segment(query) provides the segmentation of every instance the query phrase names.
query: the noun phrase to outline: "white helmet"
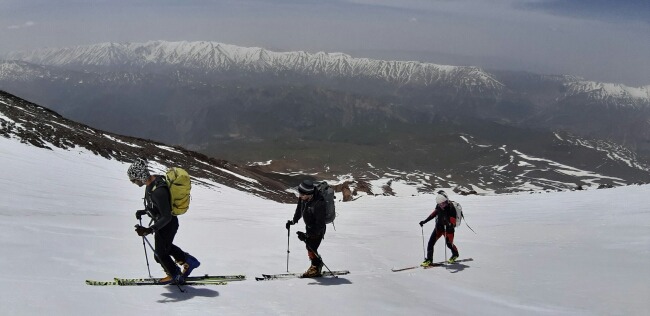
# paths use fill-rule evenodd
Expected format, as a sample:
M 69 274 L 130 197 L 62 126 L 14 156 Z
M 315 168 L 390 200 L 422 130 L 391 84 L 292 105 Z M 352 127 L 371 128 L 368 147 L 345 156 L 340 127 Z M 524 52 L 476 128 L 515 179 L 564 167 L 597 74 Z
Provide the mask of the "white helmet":
M 444 202 L 448 201 L 448 199 L 445 195 L 441 194 L 437 194 L 436 199 L 436 204 L 440 204 Z

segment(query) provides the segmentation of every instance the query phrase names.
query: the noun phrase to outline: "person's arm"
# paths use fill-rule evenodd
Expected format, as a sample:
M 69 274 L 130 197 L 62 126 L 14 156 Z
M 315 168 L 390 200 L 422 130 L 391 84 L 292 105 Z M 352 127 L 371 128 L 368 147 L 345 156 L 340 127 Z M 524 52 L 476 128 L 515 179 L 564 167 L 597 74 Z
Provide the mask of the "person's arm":
M 419 224 L 421 227 L 432 219 L 437 215 L 437 206 L 432 213 L 424 220 L 419 222 Z
M 161 188 L 158 188 L 151 193 L 151 197 L 154 207 L 158 209 L 160 215 L 152 226 L 149 226 L 156 232 L 161 229 L 165 226 L 172 220 L 172 216 L 171 199 L 169 189 L 165 187 Z
M 303 202 L 299 199 L 297 204 L 295 212 L 293 218 L 293 223 L 295 224 L 299 221 L 302 216 L 302 206 Z
M 433 211 L 423 222 L 426 223 L 428 222 L 437 216 L 438 212 L 438 208 L 436 207 Z

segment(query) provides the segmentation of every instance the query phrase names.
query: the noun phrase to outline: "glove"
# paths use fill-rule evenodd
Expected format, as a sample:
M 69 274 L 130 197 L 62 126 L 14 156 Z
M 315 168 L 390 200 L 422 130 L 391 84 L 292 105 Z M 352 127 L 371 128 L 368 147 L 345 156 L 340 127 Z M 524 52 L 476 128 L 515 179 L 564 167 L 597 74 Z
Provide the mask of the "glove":
M 135 214 L 136 218 L 136 219 L 141 220 L 142 216 L 146 214 L 146 210 L 137 210 Z
M 420 221 L 419 224 L 422 228 L 425 223 L 425 221 Z
M 286 223 L 285 228 L 288 230 L 290 226 L 294 224 L 292 220 L 288 220 Z
M 298 237 L 298 239 L 304 242 L 308 237 L 309 236 L 305 233 L 300 231 L 297 231 L 296 233 Z
M 140 236 L 145 236 L 153 233 L 153 229 L 149 227 L 145 227 L 138 225 L 136 225 L 135 228 L 136 233 Z

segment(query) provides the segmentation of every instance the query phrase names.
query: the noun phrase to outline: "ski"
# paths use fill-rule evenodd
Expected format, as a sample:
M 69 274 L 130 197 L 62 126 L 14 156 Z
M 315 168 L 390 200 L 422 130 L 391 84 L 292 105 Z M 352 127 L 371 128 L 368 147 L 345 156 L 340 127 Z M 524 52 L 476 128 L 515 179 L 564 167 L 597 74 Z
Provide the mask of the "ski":
M 392 272 L 396 272 L 408 270 L 420 268 L 421 266 L 419 265 L 417 266 L 413 266 L 401 268 L 392 268 L 391 270 Z
M 473 261 L 473 258 L 468 258 L 464 259 L 459 259 L 455 261 L 452 263 L 445 261 L 436 262 L 426 267 L 421 268 L 427 269 L 435 267 L 445 266 L 448 265 L 452 265 L 456 263 L 463 262 Z M 398 272 L 407 270 L 416 269 L 421 267 L 420 265 L 416 265 L 418 266 L 413 266 L 401 268 L 394 268 L 390 270 L 393 272 Z
M 86 280 L 86 285 L 97 286 L 134 286 L 157 285 L 176 285 L 174 284 L 161 284 L 158 282 L 153 280 L 143 281 L 126 281 L 128 282 L 121 281 L 104 281 Z M 197 280 L 195 281 L 185 281 L 182 285 L 227 285 L 227 282 L 223 281 L 213 280 Z
M 211 280 L 198 280 L 194 281 L 186 281 L 182 284 L 180 285 L 227 285 L 227 282 L 223 281 Z M 151 281 L 138 281 L 128 282 L 114 281 L 119 284 L 117 285 L 124 286 L 128 286 L 151 285 L 176 285 L 174 284 L 160 284 L 159 282 Z
M 465 259 L 459 259 L 457 260 L 452 263 L 445 261 L 433 263 L 429 266 L 425 267 L 422 267 L 425 269 L 434 268 L 432 267 L 448 266 L 456 264 L 456 263 L 473 261 L 473 258 L 467 258 Z
M 185 277 L 185 281 L 242 281 L 246 279 L 245 275 L 212 275 L 204 274 L 206 275 L 194 276 Z M 157 282 L 162 278 L 115 278 L 115 282 Z
M 282 273 L 278 274 L 262 274 L 262 277 L 256 277 L 255 279 L 258 281 L 276 280 L 281 279 L 302 278 L 302 273 Z M 321 277 L 334 276 L 342 275 L 346 275 L 351 272 L 347 270 L 340 270 L 338 271 L 332 271 L 331 273 L 328 271 L 323 272 Z

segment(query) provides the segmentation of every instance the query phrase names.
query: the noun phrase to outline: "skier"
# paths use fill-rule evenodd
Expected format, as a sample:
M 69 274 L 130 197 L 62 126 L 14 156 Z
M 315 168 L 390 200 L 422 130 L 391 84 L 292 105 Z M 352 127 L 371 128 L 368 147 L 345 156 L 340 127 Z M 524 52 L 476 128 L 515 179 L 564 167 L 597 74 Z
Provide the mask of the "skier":
M 171 194 L 164 175 L 151 175 L 147 168 L 147 162 L 139 157 L 128 169 L 127 173 L 131 182 L 141 187 L 146 185 L 144 201 L 145 209 L 136 211 L 136 217 L 139 221 L 145 213 L 152 219 L 153 225 L 146 227 L 136 225 L 136 233 L 140 236 L 145 236 L 154 233 L 156 261 L 166 270 L 167 276 L 160 280 L 160 284 L 182 284 L 184 280 L 195 268 L 199 267 L 200 263 L 196 258 L 185 252 L 172 243 L 179 227 L 178 217 L 172 215 Z M 177 264 L 183 267 L 182 272 Z
M 311 265 L 308 269 L 302 276 L 310 278 L 322 276 L 323 263 L 318 254 L 317 251 L 324 237 L 326 230 L 325 218 L 326 212 L 326 205 L 324 199 L 315 188 L 313 182 L 309 180 L 305 180 L 298 186 L 299 196 L 297 206 L 292 220 L 288 220 L 285 226 L 287 230 L 292 225 L 296 224 L 302 216 L 306 227 L 306 233 L 299 231 L 296 233 L 301 241 L 305 242 L 309 258 L 311 261 Z
M 421 227 L 431 219 L 436 218 L 436 225 L 430 237 L 427 247 L 427 256 L 421 266 L 425 267 L 432 264 L 434 245 L 439 238 L 444 235 L 445 237 L 447 247 L 452 250 L 452 255 L 447 262 L 451 263 L 455 262 L 459 256 L 458 248 L 453 243 L 456 220 L 456 210 L 452 203 L 450 203 L 445 192 L 441 190 L 436 196 L 436 207 L 432 213 L 423 221 L 418 222 Z

